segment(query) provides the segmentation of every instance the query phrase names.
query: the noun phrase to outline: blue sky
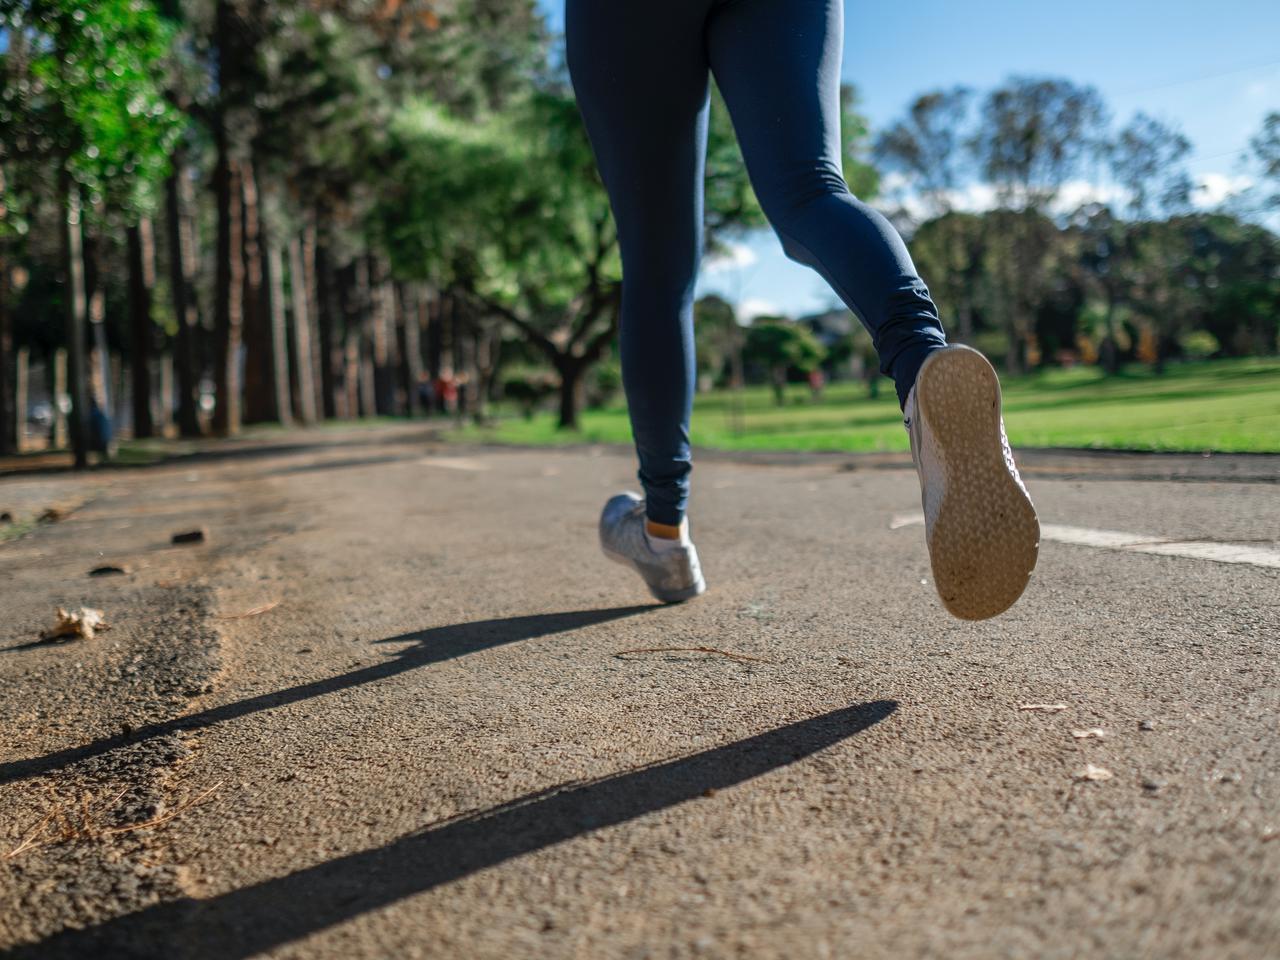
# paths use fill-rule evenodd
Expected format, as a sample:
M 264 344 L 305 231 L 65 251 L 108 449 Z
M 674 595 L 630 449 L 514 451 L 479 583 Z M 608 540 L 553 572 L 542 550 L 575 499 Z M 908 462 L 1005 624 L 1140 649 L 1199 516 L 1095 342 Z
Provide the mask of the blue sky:
M 1012 74 L 1060 76 L 1097 87 L 1120 124 L 1139 108 L 1179 128 L 1193 143 L 1190 174 L 1209 183 L 1204 201 L 1245 183 L 1244 150 L 1269 110 L 1280 110 L 1280 3 L 1275 0 L 1222 0 L 1209 4 L 1184 0 L 1076 0 L 1070 4 L 1031 0 L 899 0 L 895 3 L 846 1 L 844 78 L 858 87 L 874 133 L 902 115 L 913 98 L 924 91 L 964 84 L 982 93 Z M 836 303 L 817 275 L 786 260 L 770 232 L 746 238 L 733 263 L 709 263 L 700 282 L 701 292 L 715 290 L 746 304 L 748 313 L 775 307 L 787 312 L 804 312 Z M 563 24 L 563 0 L 541 0 L 554 30 Z

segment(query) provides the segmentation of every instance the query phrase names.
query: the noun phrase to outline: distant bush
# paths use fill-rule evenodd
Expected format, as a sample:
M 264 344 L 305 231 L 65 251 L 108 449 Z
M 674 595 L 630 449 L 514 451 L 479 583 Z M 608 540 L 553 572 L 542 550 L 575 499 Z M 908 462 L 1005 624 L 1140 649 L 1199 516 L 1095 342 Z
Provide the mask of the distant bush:
M 531 419 L 538 406 L 548 397 L 556 393 L 557 385 L 552 375 L 542 371 L 519 371 L 511 374 L 504 380 L 503 391 L 504 397 L 520 406 L 524 419 Z
M 1212 333 L 1204 330 L 1195 330 L 1183 335 L 1179 340 L 1179 344 L 1183 352 L 1189 359 L 1200 360 L 1208 358 L 1218 353 L 1221 349 L 1220 343 Z
M 620 365 L 613 361 L 606 361 L 597 365 L 588 376 L 586 387 L 586 403 L 589 409 L 598 409 L 609 405 L 622 389 L 622 377 Z

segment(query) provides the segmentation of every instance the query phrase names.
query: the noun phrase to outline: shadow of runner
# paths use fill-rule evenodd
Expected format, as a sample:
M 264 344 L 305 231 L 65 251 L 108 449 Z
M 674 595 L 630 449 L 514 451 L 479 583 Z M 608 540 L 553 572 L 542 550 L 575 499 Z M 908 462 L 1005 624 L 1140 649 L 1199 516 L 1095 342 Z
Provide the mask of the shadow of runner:
M 376 641 L 381 644 L 411 642 L 415 645 L 395 653 L 392 659 L 336 676 L 214 707 L 199 712 L 140 727 L 127 736 L 122 734 L 34 758 L 0 764 L 0 785 L 43 774 L 131 743 L 186 730 L 202 729 L 224 721 L 391 677 L 412 669 L 502 645 L 573 630 L 658 609 L 654 604 L 494 619 L 434 628 Z
M 878 701 L 837 710 L 713 749 L 583 783 L 571 783 L 525 796 L 490 810 L 446 821 L 400 838 L 383 847 L 359 852 L 203 901 L 186 900 L 162 904 L 85 929 L 65 931 L 7 954 L 14 957 L 139 957 L 237 960 L 265 951 L 495 865 L 602 828 L 614 826 L 750 780 L 841 742 L 891 715 L 898 707 L 895 701 Z

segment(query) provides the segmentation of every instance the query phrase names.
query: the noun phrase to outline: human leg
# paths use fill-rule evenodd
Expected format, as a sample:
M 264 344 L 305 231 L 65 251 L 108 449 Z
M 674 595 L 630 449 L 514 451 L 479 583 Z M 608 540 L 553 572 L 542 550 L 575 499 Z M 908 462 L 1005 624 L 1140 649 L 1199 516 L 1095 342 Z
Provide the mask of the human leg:
M 713 9 L 707 27 L 709 61 L 727 103 L 757 195 L 790 258 L 814 267 L 869 330 L 880 357 L 882 371 L 894 379 L 902 405 L 926 356 L 947 344 L 938 314 L 899 234 L 884 217 L 850 193 L 842 174 L 840 124 L 840 71 L 843 37 L 842 0 L 730 0 Z
M 623 267 L 620 344 L 623 377 L 649 520 L 673 527 L 681 525 L 687 506 L 691 462 L 688 430 L 695 379 L 692 304 L 702 245 L 703 181 L 706 142 L 709 77 L 703 42 L 704 3 L 697 0 L 656 2 L 632 0 L 568 0 L 566 29 L 571 77 L 617 224 Z

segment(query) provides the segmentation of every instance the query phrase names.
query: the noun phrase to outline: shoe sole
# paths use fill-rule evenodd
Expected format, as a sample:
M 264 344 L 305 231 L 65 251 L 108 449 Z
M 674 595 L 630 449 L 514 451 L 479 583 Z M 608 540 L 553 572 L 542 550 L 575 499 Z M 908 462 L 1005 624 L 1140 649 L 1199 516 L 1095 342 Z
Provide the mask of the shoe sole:
M 706 580 L 700 576 L 697 582 L 692 586 L 680 591 L 661 591 L 649 584 L 647 580 L 632 561 L 623 555 L 615 553 L 602 546 L 602 553 L 609 559 L 641 575 L 651 595 L 661 602 L 668 604 L 677 604 L 693 599 L 706 591 Z
M 932 441 L 933 452 L 943 469 L 943 492 L 928 544 L 936 589 L 947 610 L 960 619 L 979 620 L 996 616 L 1011 607 L 1024 592 L 1037 560 L 1040 531 L 1034 506 L 1005 463 L 1000 435 L 1001 393 L 996 371 L 979 351 L 958 346 L 932 354 L 920 370 L 917 382 L 917 413 L 923 420 L 922 437 Z

